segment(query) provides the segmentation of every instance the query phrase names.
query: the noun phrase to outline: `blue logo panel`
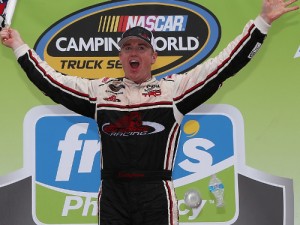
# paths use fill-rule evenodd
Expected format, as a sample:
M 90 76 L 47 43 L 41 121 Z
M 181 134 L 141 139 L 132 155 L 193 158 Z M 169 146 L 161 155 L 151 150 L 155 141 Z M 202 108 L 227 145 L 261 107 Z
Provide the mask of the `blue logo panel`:
M 100 142 L 98 134 L 97 124 L 91 119 L 81 116 L 46 116 L 39 119 L 36 124 L 36 181 L 53 187 L 75 191 L 90 192 L 97 192 L 99 188 L 100 178 Z
M 192 169 L 188 170 L 184 169 L 180 166 L 182 162 L 188 160 L 191 165 L 199 165 L 199 168 L 203 168 L 204 163 L 208 166 L 213 166 L 233 156 L 234 154 L 233 125 L 231 120 L 226 116 L 218 114 L 219 115 L 195 115 L 191 114 L 184 117 L 181 128 L 181 134 L 179 142 L 178 149 L 173 176 L 175 180 L 189 175 L 195 172 Z M 210 164 L 206 164 L 208 160 L 212 160 Z M 205 169 L 209 169 L 209 167 Z

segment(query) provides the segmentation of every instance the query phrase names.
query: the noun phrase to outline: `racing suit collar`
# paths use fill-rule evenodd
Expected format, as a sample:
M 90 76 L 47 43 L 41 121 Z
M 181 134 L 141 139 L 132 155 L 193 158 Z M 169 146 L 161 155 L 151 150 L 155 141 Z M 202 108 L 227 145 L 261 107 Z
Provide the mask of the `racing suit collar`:
M 131 80 L 124 77 L 124 83 L 128 85 L 135 86 L 133 85 L 138 86 L 146 86 L 151 83 L 156 81 L 156 78 L 152 76 L 151 78 L 147 80 L 140 84 L 138 84 Z

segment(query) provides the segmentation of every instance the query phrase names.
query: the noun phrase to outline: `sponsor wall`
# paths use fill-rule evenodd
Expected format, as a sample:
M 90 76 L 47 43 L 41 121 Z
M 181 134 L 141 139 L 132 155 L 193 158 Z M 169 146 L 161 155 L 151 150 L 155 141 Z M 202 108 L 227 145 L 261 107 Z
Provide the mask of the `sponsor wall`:
M 190 211 L 181 204 L 181 222 L 186 223 L 217 222 L 240 224 L 251 215 L 255 214 L 262 224 L 270 223 L 287 224 L 300 224 L 299 212 L 300 208 L 299 200 L 300 178 L 297 171 L 298 166 L 299 130 L 300 121 L 298 115 L 300 109 L 297 105 L 299 76 L 297 72 L 299 68 L 299 12 L 285 17 L 275 23 L 262 50 L 250 64 L 234 78 L 228 80 L 215 96 L 209 100 L 207 105 L 188 116 L 183 124 L 183 134 L 177 161 L 178 165 L 175 176 L 179 199 L 182 200 L 185 185 L 192 187 L 196 185 L 204 196 L 202 211 Z M 8 186 L 23 177 L 22 182 L 30 182 L 29 186 L 33 193 L 31 198 L 27 199 L 32 208 L 33 223 L 56 224 L 72 224 L 80 220 L 80 224 L 94 222 L 95 197 L 97 182 L 96 176 L 99 164 L 91 169 L 78 164 L 79 172 L 92 172 L 91 177 L 77 178 L 94 180 L 91 191 L 84 186 L 69 188 L 70 183 L 57 187 L 72 190 L 75 197 L 63 196 L 58 193 L 50 193 L 47 187 L 54 187 L 56 183 L 51 183 L 51 171 L 45 164 L 39 164 L 41 157 L 57 160 L 54 155 L 46 154 L 47 149 L 37 147 L 40 142 L 49 142 L 48 137 L 62 141 L 61 136 L 78 123 L 87 124 L 91 123 L 59 107 L 54 106 L 44 107 L 53 103 L 32 86 L 18 67 L 10 50 L 1 48 L 1 65 L 3 80 L 1 84 L 1 102 L 0 183 L 2 194 L 0 198 L 7 205 L 9 200 L 3 197 L 5 193 L 13 199 L 19 189 Z M 97 71 L 97 77 L 120 70 L 113 44 L 117 37 L 116 32 L 122 31 L 122 26 L 108 31 L 108 21 L 130 21 L 130 16 L 123 7 L 132 10 L 130 14 L 136 14 L 152 1 L 100 2 L 105 4 L 96 5 L 100 1 L 84 1 L 74 0 L 71 5 L 66 1 L 41 2 L 36 0 L 19 1 L 13 23 L 30 46 L 35 46 L 40 55 L 65 72 L 75 75 L 76 71 L 72 69 L 79 59 L 87 64 L 78 65 L 92 71 Z M 246 22 L 259 13 L 261 2 L 257 1 L 236 1 L 164 1 L 157 3 L 162 16 L 168 7 L 175 11 L 171 18 L 175 25 L 164 32 L 158 30 L 159 37 L 157 41 L 161 56 L 154 70 L 154 74 L 160 77 L 171 73 L 184 71 L 209 56 L 217 53 L 240 32 Z M 211 170 L 222 171 L 230 197 L 225 198 L 228 206 L 226 212 L 216 212 L 212 205 L 213 198 L 206 194 L 207 180 L 205 175 L 189 176 L 202 167 L 191 167 L 193 161 L 187 160 L 198 158 L 183 147 L 187 145 L 191 149 L 198 147 L 192 143 L 194 139 L 198 140 L 206 151 L 221 138 L 209 130 L 204 129 L 205 141 L 199 132 L 206 123 L 215 130 L 222 130 L 234 143 L 222 142 L 230 151 L 223 155 L 211 155 L 225 164 Z M 51 199 L 61 199 L 62 204 L 75 208 L 73 202 L 84 205 L 82 213 L 75 212 L 69 217 L 49 217 L 47 207 L 56 208 Z M 75 37 L 92 37 L 92 43 L 99 43 L 100 49 L 90 49 L 90 55 L 80 55 L 71 39 L 66 38 L 69 32 Z M 92 158 L 97 156 L 98 141 L 95 134 L 83 126 L 76 132 L 88 134 L 84 143 L 94 148 Z M 183 32 L 183 43 L 180 39 L 170 40 L 180 44 L 173 44 L 173 54 L 166 52 L 166 40 L 171 37 L 167 32 Z M 251 193 L 256 192 L 265 197 L 259 202 L 244 204 Z M 6 214 L 0 214 L 0 224 L 14 212 L 16 205 L 10 205 Z M 101 61 L 90 61 L 93 56 L 104 51 L 110 55 Z M 89 29 L 92 25 L 83 27 L 81 23 L 95 23 L 93 16 L 97 17 L 98 30 Z M 64 133 L 50 126 L 56 123 L 62 125 L 67 122 Z M 199 29 L 193 24 L 186 22 L 189 17 L 198 22 Z M 90 195 L 75 196 L 78 191 L 89 191 Z M 105 31 L 112 33 L 100 39 L 97 34 Z M 60 53 L 67 59 L 63 62 L 54 49 L 61 49 Z M 261 214 L 257 215 L 255 203 L 262 206 Z M 67 120 L 59 121 L 61 117 L 67 117 Z M 67 209 L 62 214 L 70 215 Z M 92 79 L 95 73 L 88 74 Z M 204 115 L 204 120 L 197 118 Z M 275 204 L 277 211 L 272 211 Z M 192 37 L 203 37 L 196 40 Z M 84 44 L 88 49 L 88 41 Z M 85 214 L 90 216 L 82 219 Z M 219 125 L 213 124 L 219 120 Z M 202 217 L 196 218 L 202 212 Z M 29 168 L 24 172 L 23 167 Z M 85 28 L 84 33 L 79 32 Z M 72 51 L 67 51 L 68 46 Z

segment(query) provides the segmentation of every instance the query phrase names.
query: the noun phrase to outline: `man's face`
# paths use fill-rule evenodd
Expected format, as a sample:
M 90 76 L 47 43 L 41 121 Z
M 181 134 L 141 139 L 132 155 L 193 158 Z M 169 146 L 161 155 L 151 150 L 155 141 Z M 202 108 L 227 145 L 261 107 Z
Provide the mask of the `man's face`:
M 125 74 L 125 77 L 137 83 L 141 83 L 147 80 L 151 77 L 151 65 L 155 62 L 157 57 L 157 53 L 153 51 L 153 49 L 144 41 L 138 38 L 133 38 L 125 42 L 121 48 L 119 55 Z

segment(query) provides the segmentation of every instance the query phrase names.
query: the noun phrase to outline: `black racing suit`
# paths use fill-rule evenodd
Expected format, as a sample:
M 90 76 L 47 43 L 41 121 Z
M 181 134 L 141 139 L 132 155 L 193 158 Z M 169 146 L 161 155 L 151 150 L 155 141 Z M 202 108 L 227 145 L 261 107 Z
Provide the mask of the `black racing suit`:
M 29 78 L 37 87 L 54 101 L 61 104 L 75 112 L 95 119 L 98 124 L 102 147 L 101 166 L 102 182 L 99 194 L 100 212 L 100 224 L 105 225 L 111 224 L 118 225 L 141 224 L 146 225 L 178 225 L 178 213 L 177 202 L 171 176 L 180 132 L 180 124 L 183 116 L 204 102 L 218 90 L 224 80 L 232 76 L 248 63 L 261 45 L 267 33 L 268 25 L 259 17 L 254 21 L 250 21 L 245 27 L 242 33 L 221 52 L 217 57 L 210 59 L 184 74 L 175 74 L 157 81 L 155 77 L 141 84 L 137 84 L 125 78 L 104 78 L 91 80 L 60 74 L 39 58 L 35 51 L 24 45 L 15 50 L 18 61 L 27 74 Z

